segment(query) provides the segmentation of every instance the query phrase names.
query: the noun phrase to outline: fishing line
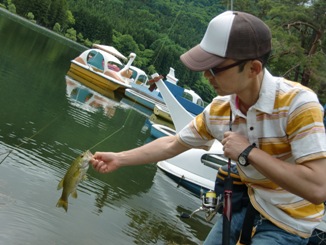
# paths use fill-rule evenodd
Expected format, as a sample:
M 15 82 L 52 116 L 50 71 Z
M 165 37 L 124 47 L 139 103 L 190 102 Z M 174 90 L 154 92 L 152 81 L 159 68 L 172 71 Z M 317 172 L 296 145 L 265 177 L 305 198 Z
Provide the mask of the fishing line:
M 61 116 L 62 113 L 60 113 L 60 114 L 47 124 L 42 128 L 35 133 L 31 136 L 28 138 L 27 138 L 26 142 L 22 142 L 21 144 L 16 147 L 19 148 L 28 141 L 32 139 L 41 132 L 43 131 L 48 127 L 56 120 L 60 117 L 58 116 Z
M 0 164 L 10 155 L 13 150 L 9 150 L 8 153 L 0 162 Z M 3 153 L 0 154 L 1 155 L 6 154 L 7 152 Z
M 179 15 L 181 11 L 182 7 L 181 7 L 176 16 L 173 22 L 172 23 L 172 24 L 168 31 L 167 36 L 168 38 L 169 36 L 170 32 L 171 34 L 172 29 L 174 26 Z M 163 48 L 163 46 L 164 46 L 167 39 L 167 38 L 165 38 L 161 46 L 161 47 L 158 52 L 153 62 L 154 65 Z
M 34 138 L 36 136 L 41 132 L 51 125 L 55 120 L 57 120 L 62 113 L 61 113 L 57 116 L 51 121 L 42 128 L 36 132 L 28 138 L 26 138 L 28 139 L 15 147 L 19 149 L 20 149 L 22 145 L 26 143 L 30 140 Z M 8 153 L 0 162 L 0 165 L 13 151 L 14 150 L 9 150 Z M 0 154 L 1 155 L 6 154 L 7 152 Z
M 122 130 L 125 126 L 131 114 L 132 109 L 131 108 L 128 114 L 126 119 L 125 120 L 123 125 L 118 129 L 106 137 L 102 140 L 97 143 L 88 149 L 90 150 L 94 148 L 100 144 L 107 140 Z M 132 107 L 134 106 L 135 102 L 135 100 L 131 106 Z

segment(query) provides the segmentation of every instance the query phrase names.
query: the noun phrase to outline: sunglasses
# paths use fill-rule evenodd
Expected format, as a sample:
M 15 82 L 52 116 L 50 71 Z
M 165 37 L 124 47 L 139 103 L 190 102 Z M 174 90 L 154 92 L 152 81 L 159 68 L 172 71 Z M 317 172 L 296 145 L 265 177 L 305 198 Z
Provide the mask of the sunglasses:
M 239 65 L 243 63 L 249 61 L 247 60 L 242 60 L 238 61 L 232 64 L 222 67 L 216 67 L 209 69 L 209 70 L 212 75 L 212 76 L 216 76 L 219 73 L 234 67 Z

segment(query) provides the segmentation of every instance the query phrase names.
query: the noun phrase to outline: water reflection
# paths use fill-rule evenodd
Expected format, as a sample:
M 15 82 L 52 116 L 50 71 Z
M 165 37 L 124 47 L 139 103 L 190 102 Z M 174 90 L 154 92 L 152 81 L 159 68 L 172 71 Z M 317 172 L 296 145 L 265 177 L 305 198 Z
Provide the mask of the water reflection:
M 30 23 L 24 25 L 4 15 L 0 9 L 0 86 L 2 93 L 0 97 L 1 110 L 0 129 L 0 218 L 0 244 L 78 244 L 82 245 L 95 244 L 199 244 L 207 233 L 211 224 L 201 222 L 200 218 L 185 221 L 179 219 L 180 210 L 195 210 L 201 201 L 174 184 L 153 164 L 120 169 L 114 173 L 103 175 L 90 168 L 87 174 L 89 178 L 78 186 L 78 199 L 69 199 L 69 209 L 67 213 L 55 206 L 61 193 L 56 189 L 59 181 L 65 173 L 74 158 L 87 149 L 94 151 L 119 151 L 142 145 L 150 140 L 149 123 L 150 114 L 145 112 L 133 102 L 116 98 L 103 97 L 96 91 L 84 87 L 77 81 L 71 81 L 66 76 L 71 60 L 80 53 L 79 47 L 73 49 L 70 42 L 49 36 L 47 31 L 40 31 Z
M 111 118 L 115 115 L 116 109 L 119 105 L 118 101 L 114 101 L 113 98 L 110 99 L 90 89 L 83 85 L 79 82 L 73 79 L 68 76 L 65 76 L 67 88 L 66 89 L 67 96 L 70 98 L 70 103 L 75 106 L 79 107 L 82 109 L 93 113 L 102 110 L 103 114 Z

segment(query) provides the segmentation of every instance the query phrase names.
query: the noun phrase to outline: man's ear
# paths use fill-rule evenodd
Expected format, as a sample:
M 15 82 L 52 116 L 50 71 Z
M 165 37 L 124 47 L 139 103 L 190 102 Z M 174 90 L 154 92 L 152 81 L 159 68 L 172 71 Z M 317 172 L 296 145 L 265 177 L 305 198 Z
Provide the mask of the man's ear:
M 256 76 L 263 70 L 263 66 L 261 62 L 258 60 L 253 60 L 250 64 L 250 74 L 252 77 Z

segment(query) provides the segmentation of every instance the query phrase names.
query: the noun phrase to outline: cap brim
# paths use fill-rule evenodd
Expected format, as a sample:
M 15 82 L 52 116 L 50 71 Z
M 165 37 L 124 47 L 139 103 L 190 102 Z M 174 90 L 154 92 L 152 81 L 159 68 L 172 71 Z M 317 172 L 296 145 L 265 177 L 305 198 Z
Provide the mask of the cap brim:
M 225 62 L 225 58 L 209 53 L 202 49 L 199 44 L 198 45 L 194 47 L 179 57 L 186 67 L 187 66 L 190 70 L 197 71 L 203 71 L 208 70 L 221 64 L 224 60 Z

